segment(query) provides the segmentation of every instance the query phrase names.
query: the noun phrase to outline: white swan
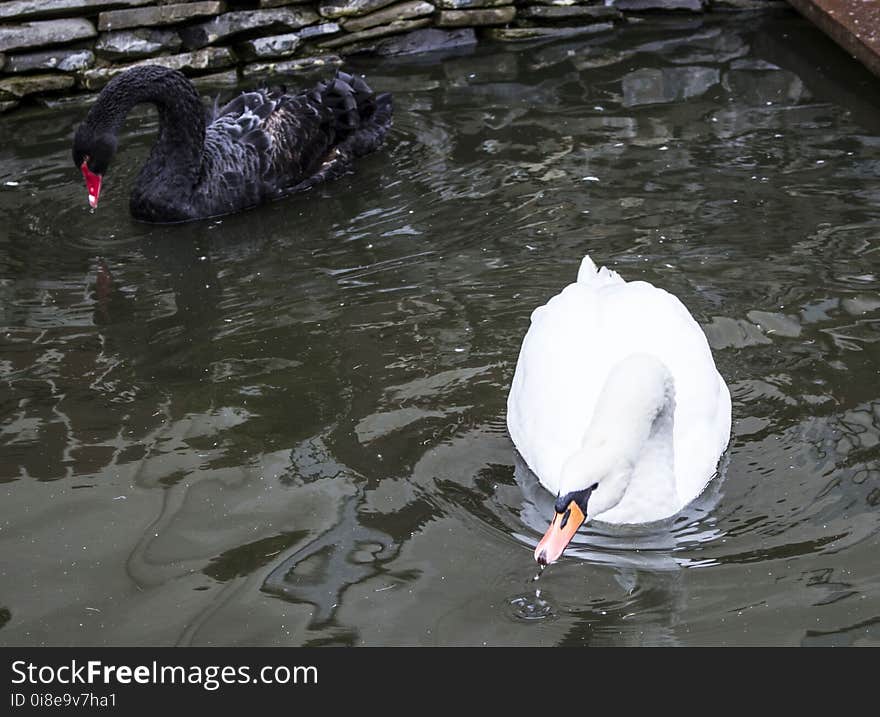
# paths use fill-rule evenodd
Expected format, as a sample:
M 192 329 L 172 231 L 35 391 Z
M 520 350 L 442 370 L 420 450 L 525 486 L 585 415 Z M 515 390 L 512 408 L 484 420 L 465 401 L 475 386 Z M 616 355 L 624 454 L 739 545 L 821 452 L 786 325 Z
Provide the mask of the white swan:
M 729 390 L 717 370 L 705 334 L 677 297 L 644 281 L 625 282 L 617 273 L 604 267 L 600 271 L 589 257 L 584 258 L 576 281 L 533 312 L 522 346 L 507 402 L 507 426 L 514 444 L 541 484 L 557 497 L 553 522 L 535 550 L 535 558 L 543 565 L 557 560 L 584 520 L 598 519 L 610 523 L 646 523 L 670 517 L 696 498 L 710 481 L 730 438 L 731 404 Z

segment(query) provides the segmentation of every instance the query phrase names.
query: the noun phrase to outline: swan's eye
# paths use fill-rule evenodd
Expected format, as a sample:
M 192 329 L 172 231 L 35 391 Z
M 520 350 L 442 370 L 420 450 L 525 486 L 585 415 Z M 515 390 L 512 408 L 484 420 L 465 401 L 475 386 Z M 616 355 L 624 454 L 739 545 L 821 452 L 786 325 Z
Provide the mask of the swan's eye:
M 560 529 L 564 529 L 570 517 L 572 509 L 568 508 L 563 515 L 560 525 Z

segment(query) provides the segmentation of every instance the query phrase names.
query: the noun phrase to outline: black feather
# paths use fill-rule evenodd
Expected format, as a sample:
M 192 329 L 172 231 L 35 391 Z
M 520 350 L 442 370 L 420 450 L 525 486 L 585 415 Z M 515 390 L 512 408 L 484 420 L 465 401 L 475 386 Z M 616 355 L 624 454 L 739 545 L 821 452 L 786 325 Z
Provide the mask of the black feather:
M 350 170 L 354 158 L 378 149 L 392 123 L 392 104 L 390 94 L 375 95 L 363 79 L 340 71 L 335 77 L 301 94 L 289 94 L 282 88 L 244 92 L 223 106 L 216 102 L 206 113 L 193 86 L 181 73 L 157 66 L 141 66 L 120 74 L 105 87 L 74 137 L 74 161 L 78 164 L 102 147 L 115 147 L 115 138 L 130 108 L 145 101 L 156 105 L 159 111 L 159 137 L 132 190 L 130 209 L 136 218 L 158 222 L 190 220 L 239 211 L 336 177 Z

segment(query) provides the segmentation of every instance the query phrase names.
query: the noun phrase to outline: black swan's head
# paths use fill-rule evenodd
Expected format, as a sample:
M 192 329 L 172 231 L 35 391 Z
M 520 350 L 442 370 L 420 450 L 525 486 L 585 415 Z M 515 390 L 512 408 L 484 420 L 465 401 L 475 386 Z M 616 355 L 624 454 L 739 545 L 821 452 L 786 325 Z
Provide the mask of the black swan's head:
M 117 138 L 112 132 L 95 133 L 88 124 L 84 123 L 78 127 L 74 138 L 73 149 L 73 162 L 81 171 L 85 180 L 89 198 L 89 204 L 93 209 L 97 206 L 103 176 L 107 169 L 116 151 L 117 145 Z

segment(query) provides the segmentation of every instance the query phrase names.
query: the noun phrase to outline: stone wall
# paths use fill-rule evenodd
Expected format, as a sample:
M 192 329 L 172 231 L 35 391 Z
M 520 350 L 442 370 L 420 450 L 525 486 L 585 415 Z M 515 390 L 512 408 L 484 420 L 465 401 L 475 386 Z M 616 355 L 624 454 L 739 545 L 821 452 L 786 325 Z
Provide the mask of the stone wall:
M 471 45 L 483 36 L 510 43 L 607 31 L 632 13 L 667 11 L 697 13 L 712 10 L 752 10 L 785 4 L 776 0 L 109 0 L 1 0 L 0 5 L 0 112 L 12 109 L 27 100 L 52 105 L 71 95 L 92 95 L 117 74 L 136 64 L 155 63 L 177 68 L 204 85 L 234 84 L 242 79 L 291 74 L 315 66 L 341 64 L 341 56 L 356 53 L 394 55 Z

